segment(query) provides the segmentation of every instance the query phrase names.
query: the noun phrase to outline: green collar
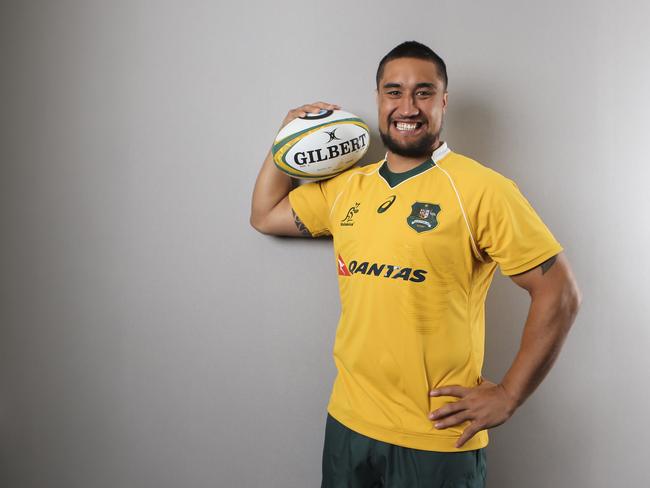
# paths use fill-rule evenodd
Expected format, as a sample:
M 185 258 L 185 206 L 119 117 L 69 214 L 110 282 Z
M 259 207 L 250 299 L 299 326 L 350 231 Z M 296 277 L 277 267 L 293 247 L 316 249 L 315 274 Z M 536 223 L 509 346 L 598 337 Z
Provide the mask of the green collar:
M 391 188 L 392 188 L 409 178 L 419 174 L 435 166 L 435 162 L 430 158 L 413 168 L 404 172 L 396 173 L 391 171 L 388 167 L 386 159 L 383 162 L 379 170 L 379 174 L 384 178 Z

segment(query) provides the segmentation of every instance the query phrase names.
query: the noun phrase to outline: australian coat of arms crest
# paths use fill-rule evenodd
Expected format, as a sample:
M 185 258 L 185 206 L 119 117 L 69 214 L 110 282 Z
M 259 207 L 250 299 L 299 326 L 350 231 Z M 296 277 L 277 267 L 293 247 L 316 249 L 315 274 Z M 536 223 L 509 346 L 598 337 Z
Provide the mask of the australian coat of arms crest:
M 406 219 L 409 226 L 419 233 L 432 230 L 437 227 L 438 223 L 437 216 L 441 209 L 438 204 L 423 202 L 416 202 L 412 204 L 412 209 L 411 213 Z

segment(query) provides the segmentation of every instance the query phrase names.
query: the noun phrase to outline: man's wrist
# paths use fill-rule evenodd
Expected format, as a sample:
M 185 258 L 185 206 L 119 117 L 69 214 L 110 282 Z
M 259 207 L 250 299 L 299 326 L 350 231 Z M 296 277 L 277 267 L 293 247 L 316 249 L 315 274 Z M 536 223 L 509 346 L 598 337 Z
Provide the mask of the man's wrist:
M 514 414 L 514 413 L 522 403 L 519 398 L 510 387 L 507 386 L 500 382 L 497 386 L 501 388 L 504 394 L 508 401 L 509 407 L 509 411 L 510 415 Z

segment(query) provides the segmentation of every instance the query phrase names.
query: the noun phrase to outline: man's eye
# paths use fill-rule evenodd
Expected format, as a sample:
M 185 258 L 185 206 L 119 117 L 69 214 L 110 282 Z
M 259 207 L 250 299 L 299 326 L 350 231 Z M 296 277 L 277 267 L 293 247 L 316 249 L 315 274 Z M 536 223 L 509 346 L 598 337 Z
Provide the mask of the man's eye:
M 401 93 L 398 91 L 390 91 L 386 93 L 389 95 L 395 95 Z
M 430 96 L 431 94 L 431 92 L 427 91 L 419 91 L 421 92 L 417 92 L 417 93 L 422 95 L 425 96 Z

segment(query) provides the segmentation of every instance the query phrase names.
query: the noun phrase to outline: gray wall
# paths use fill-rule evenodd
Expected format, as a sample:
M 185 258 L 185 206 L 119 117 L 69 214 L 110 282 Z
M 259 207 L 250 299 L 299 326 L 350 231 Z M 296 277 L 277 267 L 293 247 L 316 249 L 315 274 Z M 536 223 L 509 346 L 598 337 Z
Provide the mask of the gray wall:
M 328 2 L 145 2 L 3 1 L 0 11 L 2 78 L 0 205 L 0 486 L 11 488 L 234 487 L 318 487 L 326 405 L 335 372 L 330 358 L 339 306 L 331 242 L 273 238 L 257 234 L 248 224 L 251 192 L 257 172 L 284 115 L 290 108 L 316 100 L 332 101 L 363 117 L 374 129 L 369 161 L 384 155 L 377 135 L 373 80 L 378 59 L 400 41 L 416 39 L 431 45 L 449 63 L 450 91 L 444 136 L 454 150 L 477 159 L 514 179 L 565 247 L 586 299 L 558 363 L 546 381 L 509 422 L 492 431 L 488 454 L 490 487 L 640 487 L 647 480 L 650 318 L 650 242 L 647 143 L 650 126 L 648 2 L 438 2 Z M 499 274 L 489 295 L 485 376 L 499 382 L 516 352 L 528 303 L 527 294 Z

